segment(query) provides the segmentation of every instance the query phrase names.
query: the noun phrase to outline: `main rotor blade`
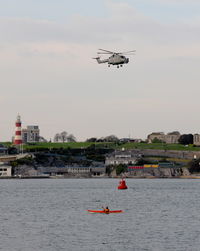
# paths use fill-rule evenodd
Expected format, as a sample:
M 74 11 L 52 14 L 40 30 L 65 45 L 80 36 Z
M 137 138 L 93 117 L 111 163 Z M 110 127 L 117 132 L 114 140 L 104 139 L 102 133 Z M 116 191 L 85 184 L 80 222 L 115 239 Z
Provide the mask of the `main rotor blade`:
M 123 53 L 119 53 L 119 55 L 135 55 L 135 53 L 133 52 L 127 52 Z
M 108 54 L 109 55 L 114 53 L 101 52 L 97 52 L 97 54 Z
M 114 52 L 102 49 L 98 49 L 100 50 L 111 54 L 114 54 Z
M 120 52 L 119 54 L 132 53 L 137 51 L 135 50 L 131 50 L 133 51 Z

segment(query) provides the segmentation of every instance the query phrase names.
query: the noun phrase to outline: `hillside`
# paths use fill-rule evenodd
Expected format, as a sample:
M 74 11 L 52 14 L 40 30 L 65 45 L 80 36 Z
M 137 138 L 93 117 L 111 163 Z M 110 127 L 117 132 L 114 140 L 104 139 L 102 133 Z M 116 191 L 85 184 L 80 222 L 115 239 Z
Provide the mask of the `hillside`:
M 120 143 L 106 142 L 94 142 L 96 143 L 90 142 L 71 142 L 67 143 L 34 143 L 26 145 L 23 145 L 23 149 L 26 151 L 35 151 L 49 149 L 47 150 L 62 148 L 64 149 L 69 148 L 75 148 L 73 149 L 79 148 L 83 149 L 86 148 L 91 147 L 95 149 L 100 148 L 121 149 L 125 149 L 123 150 L 130 149 L 150 149 L 167 150 L 188 151 L 200 151 L 200 147 L 196 147 L 192 145 L 188 145 L 186 146 L 179 144 L 173 144 L 153 143 L 136 143 L 132 142 L 124 144 Z M 10 145 L 10 143 L 6 143 L 6 145 Z

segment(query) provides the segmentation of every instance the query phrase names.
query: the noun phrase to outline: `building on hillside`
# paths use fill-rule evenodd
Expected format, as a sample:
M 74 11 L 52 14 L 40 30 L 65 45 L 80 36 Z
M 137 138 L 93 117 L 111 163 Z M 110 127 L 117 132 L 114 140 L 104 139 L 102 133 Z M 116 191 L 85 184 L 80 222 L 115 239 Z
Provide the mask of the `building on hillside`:
M 194 134 L 193 137 L 193 144 L 197 146 L 200 146 L 200 134 Z
M 6 147 L 2 144 L 0 144 L 0 155 L 4 155 L 8 153 L 8 148 Z
M 152 143 L 154 139 L 155 140 L 156 139 L 161 141 L 164 142 L 165 140 L 165 136 L 164 132 L 154 132 L 150 134 L 147 136 L 147 139 L 148 143 Z
M 149 169 L 153 170 L 161 168 L 175 168 L 175 164 L 171 162 L 161 162 L 157 164 L 146 164 L 138 166 L 128 166 L 128 170 L 129 172 L 139 170 L 149 170 Z
M 170 144 L 174 144 L 178 143 L 178 141 L 181 135 L 178 131 L 173 131 L 175 132 L 171 132 L 166 135 L 165 134 L 164 141 L 164 142 Z
M 142 142 L 142 139 L 126 138 L 123 138 L 119 139 L 120 144 L 121 143 L 125 143 L 123 144 L 128 143 L 132 142 L 131 143 L 135 142 L 133 143 L 138 143 Z
M 56 167 L 38 167 L 38 171 L 40 175 L 47 175 L 51 176 L 62 175 L 69 175 L 71 174 L 76 175 L 83 174 L 88 174 L 94 176 L 100 176 L 104 175 L 106 171 L 106 167 L 103 165 L 101 166 L 74 166 Z
M 0 177 L 11 177 L 12 175 L 12 167 L 7 164 L 8 163 L 0 162 Z
M 136 140 L 137 139 L 129 138 L 123 138 L 119 139 L 120 144 L 121 143 L 124 143 L 135 142 Z
M 156 139 L 162 142 L 169 144 L 173 144 L 178 143 L 178 141 L 181 135 L 178 131 L 173 131 L 175 132 L 171 132 L 167 134 L 165 134 L 162 132 L 154 132 L 148 135 L 147 139 L 148 143 L 151 143 Z
M 40 134 L 39 126 L 34 125 L 31 125 L 27 126 L 27 128 L 23 128 L 22 131 L 22 139 L 23 143 L 32 143 L 39 142 L 40 137 L 39 133 Z
M 93 176 L 100 176 L 105 175 L 106 171 L 106 166 L 104 165 L 100 166 L 92 166 L 91 168 L 91 172 Z
M 125 151 L 115 151 L 114 153 L 110 154 L 106 157 L 105 164 L 107 166 L 111 165 L 128 164 L 135 164 L 137 161 L 141 156 L 140 154 L 136 154 L 130 151 L 129 151 L 123 150 Z
M 136 143 L 140 143 L 144 141 L 141 139 L 134 139 L 135 144 Z

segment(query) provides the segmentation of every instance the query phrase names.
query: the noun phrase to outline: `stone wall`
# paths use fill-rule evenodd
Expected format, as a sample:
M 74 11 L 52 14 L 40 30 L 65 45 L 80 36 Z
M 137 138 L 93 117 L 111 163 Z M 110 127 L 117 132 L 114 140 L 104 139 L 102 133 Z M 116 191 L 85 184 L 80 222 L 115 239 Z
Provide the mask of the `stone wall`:
M 191 159 L 191 160 L 195 158 L 200 158 L 200 151 L 183 151 L 169 150 L 165 150 L 147 149 L 140 150 L 136 149 L 131 150 L 135 153 L 141 154 L 145 156 L 158 156 L 174 158 L 187 159 Z
M 177 178 L 182 176 L 186 176 L 190 175 L 190 174 L 187 168 L 149 168 L 147 169 L 148 168 L 141 170 L 135 170 L 128 173 L 126 173 L 126 177 L 135 177 L 146 178 L 150 177 L 161 178 L 170 178 L 177 177 Z

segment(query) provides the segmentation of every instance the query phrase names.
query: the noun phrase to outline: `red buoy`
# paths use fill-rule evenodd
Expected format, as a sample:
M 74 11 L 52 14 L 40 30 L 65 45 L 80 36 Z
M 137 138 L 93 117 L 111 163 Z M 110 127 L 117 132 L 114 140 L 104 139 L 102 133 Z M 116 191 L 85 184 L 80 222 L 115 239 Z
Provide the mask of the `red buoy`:
M 123 179 L 119 182 L 118 189 L 127 189 L 128 188 L 124 179 Z

